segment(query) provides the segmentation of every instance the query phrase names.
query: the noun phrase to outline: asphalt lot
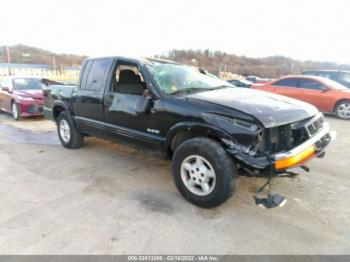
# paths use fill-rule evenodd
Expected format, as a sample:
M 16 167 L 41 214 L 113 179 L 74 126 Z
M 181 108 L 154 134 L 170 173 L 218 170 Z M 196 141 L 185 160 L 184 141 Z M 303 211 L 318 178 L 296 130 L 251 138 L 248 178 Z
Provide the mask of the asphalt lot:
M 313 160 L 310 164 L 312 171 L 308 174 L 302 171 L 298 178 L 278 178 L 273 181 L 273 191 L 283 195 L 289 200 L 285 207 L 268 210 L 261 209 L 254 204 L 253 194 L 266 180 L 243 177 L 239 179 L 237 193 L 221 207 L 209 210 L 198 208 L 185 201 L 177 191 L 172 181 L 169 162 L 129 148 L 94 138 L 86 139 L 85 147 L 77 150 L 65 150 L 59 143 L 54 124 L 41 118 L 32 119 L 16 122 L 6 115 L 0 114 L 0 254 L 7 254 L 350 254 L 350 123 L 331 117 L 326 117 L 338 134 L 338 139 L 328 148 L 326 158 Z

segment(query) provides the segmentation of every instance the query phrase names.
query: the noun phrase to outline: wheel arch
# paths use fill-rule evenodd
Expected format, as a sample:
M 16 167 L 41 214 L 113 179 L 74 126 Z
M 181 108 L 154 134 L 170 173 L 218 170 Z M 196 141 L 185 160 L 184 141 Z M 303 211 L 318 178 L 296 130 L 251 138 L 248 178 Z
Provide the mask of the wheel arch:
M 342 99 L 337 100 L 334 105 L 333 110 L 333 112 L 336 112 L 337 107 L 341 102 L 348 101 L 350 102 L 350 99 L 344 98 L 340 98 Z
M 68 107 L 63 103 L 60 101 L 56 101 L 58 102 L 55 102 L 53 107 L 52 108 L 52 115 L 54 120 L 57 121 L 58 116 L 61 112 L 65 111 L 69 111 Z
M 62 102 L 58 101 L 56 102 L 55 102 L 53 107 L 52 110 L 53 117 L 56 122 L 58 117 L 58 116 L 61 112 L 65 111 L 69 111 L 69 108 Z
M 197 137 L 206 137 L 211 138 L 215 140 L 221 144 L 223 144 L 222 139 L 230 137 L 228 133 L 223 130 L 204 123 L 182 122 L 183 123 L 178 123 L 171 128 L 168 133 L 165 140 L 164 147 L 165 159 L 172 159 L 174 153 L 177 147 L 189 139 Z

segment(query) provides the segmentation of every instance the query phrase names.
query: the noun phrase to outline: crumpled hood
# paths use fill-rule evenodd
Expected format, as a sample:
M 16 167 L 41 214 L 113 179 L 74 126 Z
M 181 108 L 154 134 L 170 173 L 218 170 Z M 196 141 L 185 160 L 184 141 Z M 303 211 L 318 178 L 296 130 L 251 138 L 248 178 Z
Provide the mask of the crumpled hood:
M 43 91 L 40 89 L 27 89 L 25 90 L 15 90 L 14 93 L 16 95 L 29 97 L 37 99 L 43 99 Z
M 312 105 L 295 99 L 263 91 L 241 88 L 224 88 L 226 89 L 221 89 L 196 93 L 191 94 L 186 97 L 189 99 L 196 99 L 225 106 L 251 115 L 260 121 L 264 126 L 266 128 L 282 125 L 298 121 L 311 117 L 318 113 L 318 110 Z

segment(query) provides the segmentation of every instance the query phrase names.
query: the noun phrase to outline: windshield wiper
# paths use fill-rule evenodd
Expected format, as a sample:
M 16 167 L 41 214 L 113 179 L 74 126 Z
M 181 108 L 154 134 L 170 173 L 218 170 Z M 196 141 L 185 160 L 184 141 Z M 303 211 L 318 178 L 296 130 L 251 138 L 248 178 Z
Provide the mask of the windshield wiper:
M 175 91 L 170 94 L 188 93 L 196 91 L 208 91 L 212 89 L 210 88 L 195 88 L 191 87 L 193 88 L 188 88 Z
M 217 89 L 230 88 L 232 87 L 228 85 L 222 85 L 220 86 L 213 87 L 207 88 L 194 88 L 194 87 L 178 90 L 171 93 L 171 94 L 188 93 L 196 91 L 209 91 Z
M 227 85 L 219 85 L 221 86 L 217 86 L 209 89 L 210 90 L 218 89 L 229 88 L 233 88 L 233 86 Z

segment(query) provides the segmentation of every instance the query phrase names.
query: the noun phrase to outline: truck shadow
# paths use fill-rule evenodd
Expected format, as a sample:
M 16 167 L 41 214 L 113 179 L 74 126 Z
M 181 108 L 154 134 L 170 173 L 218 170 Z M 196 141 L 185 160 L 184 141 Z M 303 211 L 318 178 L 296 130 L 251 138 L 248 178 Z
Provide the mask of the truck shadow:
M 120 169 L 117 159 L 127 163 L 124 172 L 130 181 L 135 186 L 130 196 L 138 202 L 142 206 L 153 212 L 159 212 L 169 214 L 177 212 L 191 207 L 196 214 L 206 219 L 216 219 L 220 217 L 223 209 L 231 208 L 240 208 L 247 205 L 255 208 L 254 195 L 259 188 L 266 182 L 266 178 L 250 177 L 245 171 L 240 170 L 235 194 L 222 205 L 216 208 L 208 209 L 197 207 L 187 202 L 180 194 L 177 190 L 172 180 L 171 167 L 171 162 L 165 160 L 158 156 L 153 155 L 122 145 L 116 144 L 103 140 L 95 138 L 88 138 L 86 141 L 86 149 L 90 150 L 102 155 L 112 154 L 114 161 L 109 168 L 114 169 Z M 107 187 L 99 183 L 98 187 L 100 188 L 99 192 L 103 192 Z M 114 175 L 113 179 L 121 179 Z M 279 183 L 276 183 L 275 188 L 277 188 Z M 142 181 L 142 185 L 136 185 Z
M 61 147 L 55 129 L 48 131 L 30 130 L 16 127 L 8 123 L 0 123 L 0 133 L 3 133 L 5 138 L 18 144 L 33 144 L 55 146 L 54 152 L 58 154 L 40 154 L 29 164 L 24 156 L 16 155 L 16 160 L 28 165 L 32 171 L 39 173 L 49 179 L 75 179 L 87 183 L 86 188 L 81 192 L 92 195 L 104 195 L 110 198 L 119 198 L 121 190 L 125 192 L 128 196 L 141 206 L 152 212 L 160 212 L 166 214 L 170 214 L 190 208 L 198 215 L 206 219 L 216 219 L 220 217 L 223 210 L 229 207 L 238 208 L 244 205 L 255 206 L 253 196 L 256 191 L 265 183 L 265 179 L 253 177 L 247 177 L 245 172 L 241 170 L 237 183 L 237 189 L 233 197 L 220 207 L 209 209 L 196 207 L 187 202 L 178 192 L 172 180 L 171 169 L 171 162 L 164 160 L 160 157 L 122 145 L 92 137 L 87 137 L 83 148 L 79 150 L 67 150 Z M 59 172 L 45 172 L 46 167 L 36 163 L 44 162 L 65 162 L 66 166 L 61 166 Z M 120 188 L 121 181 L 126 181 L 134 189 Z M 33 122 L 38 122 L 43 119 L 37 118 Z M 34 120 L 28 120 L 29 125 Z

